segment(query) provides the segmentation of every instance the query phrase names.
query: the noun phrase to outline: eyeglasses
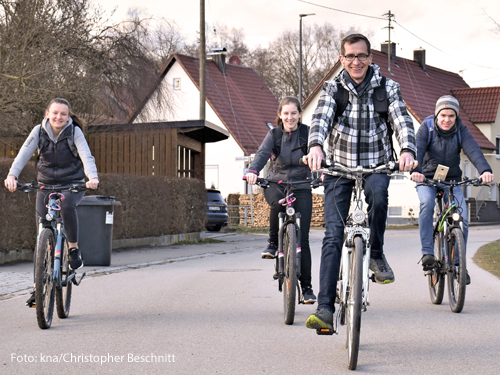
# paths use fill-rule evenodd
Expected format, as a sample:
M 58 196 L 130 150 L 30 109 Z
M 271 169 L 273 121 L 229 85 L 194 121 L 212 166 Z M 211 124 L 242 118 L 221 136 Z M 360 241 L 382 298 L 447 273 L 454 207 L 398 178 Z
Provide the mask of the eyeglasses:
M 355 58 L 359 58 L 357 59 L 362 62 L 367 60 L 369 56 L 370 55 L 364 54 L 360 54 L 356 55 L 350 54 L 348 55 L 344 55 L 344 59 L 345 57 L 346 61 L 351 62 L 355 60 Z

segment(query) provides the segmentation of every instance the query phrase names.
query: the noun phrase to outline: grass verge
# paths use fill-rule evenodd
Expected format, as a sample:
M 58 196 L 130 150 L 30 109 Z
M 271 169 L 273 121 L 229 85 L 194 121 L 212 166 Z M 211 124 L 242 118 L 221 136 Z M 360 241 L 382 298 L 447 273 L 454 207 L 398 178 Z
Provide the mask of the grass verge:
M 500 240 L 484 245 L 480 248 L 478 250 L 474 256 L 473 259 L 476 264 L 485 270 L 488 271 L 498 277 L 500 277 Z

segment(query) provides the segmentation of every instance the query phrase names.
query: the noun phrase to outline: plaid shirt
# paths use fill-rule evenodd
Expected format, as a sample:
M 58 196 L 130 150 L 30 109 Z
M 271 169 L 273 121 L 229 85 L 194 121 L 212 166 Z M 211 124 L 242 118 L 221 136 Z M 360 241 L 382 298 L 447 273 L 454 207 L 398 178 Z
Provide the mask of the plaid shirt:
M 380 86 L 382 77 L 380 73 L 380 69 L 376 64 L 372 64 L 373 76 L 368 87 L 363 94 L 359 97 L 354 87 L 343 78 L 343 70 L 332 80 L 324 83 L 320 98 L 312 120 L 308 143 L 309 147 L 316 145 L 323 146 L 326 140 L 325 152 L 328 159 L 349 167 L 380 165 L 386 163 L 392 159 L 392 150 L 389 138 L 387 125 L 375 110 L 372 97 L 375 87 Z M 416 142 L 412 119 L 408 114 L 400 90 L 400 85 L 387 77 L 386 84 L 388 103 L 388 120 L 400 145 L 401 150 L 411 152 L 416 157 Z M 339 115 L 337 123 L 333 123 L 337 105 L 334 99 L 336 95 L 338 84 L 342 84 L 349 94 L 349 101 L 343 114 Z

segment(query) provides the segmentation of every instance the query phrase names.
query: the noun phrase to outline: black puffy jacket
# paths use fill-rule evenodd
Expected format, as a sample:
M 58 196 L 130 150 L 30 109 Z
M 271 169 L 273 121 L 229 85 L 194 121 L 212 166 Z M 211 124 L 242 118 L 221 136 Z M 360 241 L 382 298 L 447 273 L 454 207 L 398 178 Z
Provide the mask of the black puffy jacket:
M 72 124 L 65 128 L 59 136 L 56 143 L 53 142 L 45 130 L 42 125 L 40 133 L 39 150 L 39 154 L 37 166 L 38 172 L 37 178 L 40 183 L 49 184 L 64 184 L 84 180 L 85 176 L 83 165 L 76 151 L 71 149 L 70 144 L 70 140 L 74 135 L 74 125 Z

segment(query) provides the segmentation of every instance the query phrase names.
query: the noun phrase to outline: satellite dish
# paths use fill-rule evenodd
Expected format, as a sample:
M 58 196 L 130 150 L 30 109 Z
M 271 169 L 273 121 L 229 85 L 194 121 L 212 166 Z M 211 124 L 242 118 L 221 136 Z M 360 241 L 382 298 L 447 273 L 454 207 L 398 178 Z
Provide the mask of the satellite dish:
M 231 56 L 229 60 L 229 64 L 237 65 L 241 65 L 241 60 L 236 56 Z

